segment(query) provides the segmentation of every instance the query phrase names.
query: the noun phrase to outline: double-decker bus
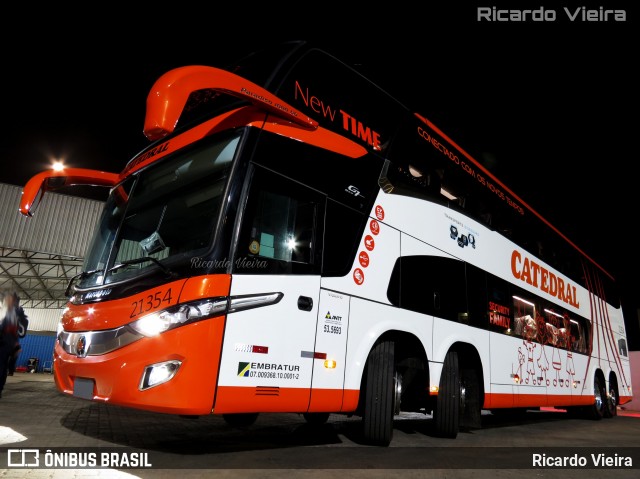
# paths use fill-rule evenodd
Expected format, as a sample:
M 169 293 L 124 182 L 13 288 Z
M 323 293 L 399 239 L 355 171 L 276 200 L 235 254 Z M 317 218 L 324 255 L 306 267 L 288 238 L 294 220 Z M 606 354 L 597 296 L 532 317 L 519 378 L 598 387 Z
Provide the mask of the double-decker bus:
M 612 276 L 424 116 L 411 111 L 346 64 L 305 42 L 288 42 L 250 55 L 228 69 L 189 65 L 161 75 L 148 94 L 144 133 L 151 143 L 116 174 L 77 168 L 39 173 L 25 185 L 19 210 L 30 217 L 44 192 L 71 185 L 101 185 L 111 189 L 80 274 L 69 283 L 69 303 L 61 316 L 54 354 L 55 383 L 63 394 L 105 403 L 185 416 L 222 415 L 229 424 L 251 424 L 259 413 L 286 412 L 303 414 L 310 423 L 323 423 L 331 413 L 361 416 L 363 442 L 385 446 L 392 440 L 394 416 L 406 411 L 430 414 L 438 436 L 454 438 L 461 429 L 480 427 L 482 410 L 498 412 L 554 407 L 597 419 L 616 415 L 617 406 L 632 400 L 629 358 L 622 311 Z

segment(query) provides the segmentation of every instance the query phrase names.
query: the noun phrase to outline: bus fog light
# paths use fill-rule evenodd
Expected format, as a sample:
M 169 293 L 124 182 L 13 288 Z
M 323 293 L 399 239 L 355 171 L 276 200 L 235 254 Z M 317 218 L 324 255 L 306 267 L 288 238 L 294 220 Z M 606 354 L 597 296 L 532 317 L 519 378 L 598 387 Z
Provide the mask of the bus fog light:
M 139 389 L 144 390 L 151 388 L 164 383 L 170 380 L 174 377 L 181 365 L 181 361 L 175 360 L 172 360 L 150 365 L 146 367 L 142 377 Z

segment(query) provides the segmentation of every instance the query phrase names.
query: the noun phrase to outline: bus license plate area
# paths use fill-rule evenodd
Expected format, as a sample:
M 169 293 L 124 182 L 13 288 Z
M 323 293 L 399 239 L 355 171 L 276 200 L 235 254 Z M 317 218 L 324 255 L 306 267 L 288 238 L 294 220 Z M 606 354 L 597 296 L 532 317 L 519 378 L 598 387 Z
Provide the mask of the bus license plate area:
M 94 379 L 88 378 L 83 378 L 77 377 L 74 382 L 73 396 L 83 399 L 92 400 L 94 396 L 94 389 L 95 383 Z

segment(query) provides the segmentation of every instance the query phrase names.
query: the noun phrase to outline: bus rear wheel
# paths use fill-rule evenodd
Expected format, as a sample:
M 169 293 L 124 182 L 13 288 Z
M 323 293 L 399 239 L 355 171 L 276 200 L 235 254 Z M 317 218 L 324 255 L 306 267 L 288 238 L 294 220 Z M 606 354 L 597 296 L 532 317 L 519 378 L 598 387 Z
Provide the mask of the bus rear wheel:
M 436 404 L 434 412 L 434 419 L 435 431 L 438 436 L 448 438 L 456 438 L 460 428 L 461 404 L 464 400 L 463 396 L 465 392 L 460 381 L 460 374 L 457 351 L 449 351 L 445 357 Z
M 608 393 L 604 399 L 605 402 L 604 417 L 610 418 L 616 416 L 617 416 L 617 405 L 618 399 L 617 384 L 615 379 L 610 379 Z
M 394 413 L 396 409 L 396 392 L 397 388 L 395 383 L 397 379 L 394 362 L 394 341 L 383 341 L 376 344 L 371 351 L 367 362 L 367 366 L 363 418 L 362 417 L 364 441 L 372 445 L 388 446 L 392 438 Z

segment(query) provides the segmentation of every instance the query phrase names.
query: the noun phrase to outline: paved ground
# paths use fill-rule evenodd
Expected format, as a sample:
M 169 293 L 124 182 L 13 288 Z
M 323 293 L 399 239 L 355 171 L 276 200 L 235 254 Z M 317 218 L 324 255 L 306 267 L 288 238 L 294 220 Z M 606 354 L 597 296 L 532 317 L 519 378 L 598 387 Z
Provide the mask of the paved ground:
M 466 434 L 453 441 L 445 442 L 429 435 L 429 421 L 397 421 L 393 448 L 384 449 L 363 447 L 357 443 L 357 419 L 338 418 L 325 428 L 311 432 L 298 415 L 279 415 L 261 419 L 251 431 L 232 429 L 219 417 L 211 416 L 195 420 L 104 405 L 62 395 L 56 390 L 51 373 L 18 373 L 8 378 L 0 403 L 0 469 L 0 479 L 17 478 L 127 478 L 186 478 L 212 476 L 219 478 L 266 478 L 299 477 L 311 479 L 338 475 L 342 478 L 430 477 L 443 478 L 509 478 L 516 474 L 519 478 L 560 477 L 567 479 L 605 475 L 609 478 L 640 478 L 639 463 L 631 470 L 553 470 L 473 469 L 479 448 L 504 444 L 505 448 L 491 448 L 496 463 L 531 446 L 543 451 L 543 447 L 565 445 L 574 447 L 613 446 L 611 450 L 624 456 L 630 453 L 640 463 L 640 413 L 626 409 L 620 409 L 620 416 L 638 416 L 638 419 L 618 418 L 591 423 L 566 421 L 551 412 L 543 420 L 515 426 L 508 423 L 492 423 L 479 434 Z M 68 467 L 50 468 L 9 467 L 10 456 L 13 465 L 24 456 L 26 461 L 33 461 L 33 451 L 37 449 L 41 463 L 48 448 L 59 458 L 69 459 L 68 451 L 78 461 L 91 459 L 78 451 L 116 452 L 120 461 L 123 451 L 128 461 L 145 460 L 144 453 L 150 451 L 150 460 L 161 462 L 160 468 L 129 468 L 123 467 L 88 469 Z M 456 466 L 448 469 L 413 469 L 408 465 L 424 461 L 436 452 Z M 379 460 L 385 455 L 405 465 L 401 468 L 383 469 Z M 318 457 L 324 456 L 328 469 L 317 468 Z M 340 467 L 349 463 L 350 454 L 358 468 Z M 577 434 L 569 431 L 572 427 L 583 428 Z M 458 469 L 457 464 L 468 464 L 469 469 Z

